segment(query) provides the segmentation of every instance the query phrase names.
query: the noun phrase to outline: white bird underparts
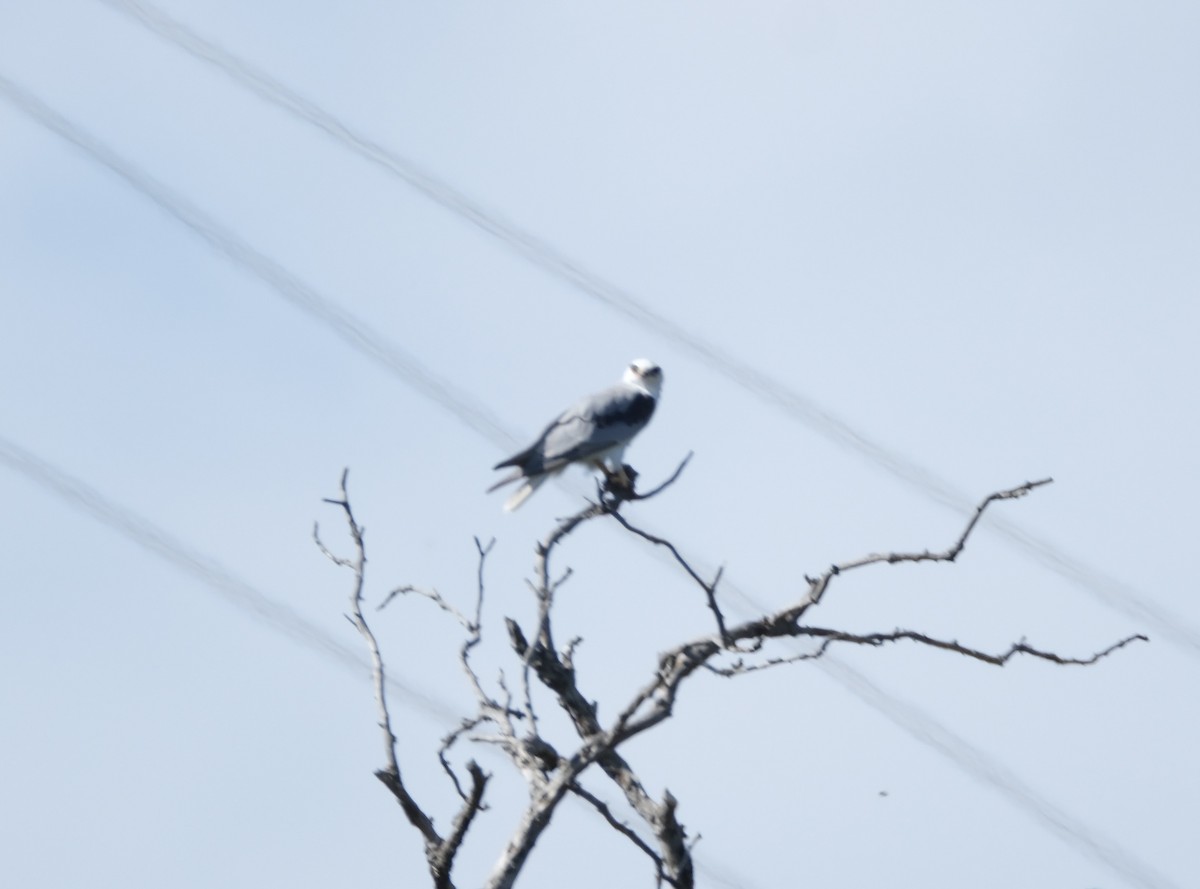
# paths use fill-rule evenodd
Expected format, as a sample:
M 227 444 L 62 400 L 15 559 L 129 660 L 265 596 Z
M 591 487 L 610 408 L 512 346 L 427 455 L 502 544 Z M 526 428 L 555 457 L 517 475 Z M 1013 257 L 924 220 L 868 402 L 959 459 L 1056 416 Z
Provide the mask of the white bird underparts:
M 576 403 L 551 422 L 531 446 L 496 465 L 495 469 L 514 467 L 515 471 L 488 489 L 488 493 L 515 481 L 523 482 L 504 504 L 505 511 L 513 511 L 526 501 L 541 484 L 573 463 L 584 463 L 599 469 L 608 477 L 616 476 L 626 487 L 629 481 L 622 461 L 625 449 L 632 440 L 649 422 L 660 394 L 663 378 L 661 367 L 645 358 L 634 360 L 625 370 L 621 382 Z

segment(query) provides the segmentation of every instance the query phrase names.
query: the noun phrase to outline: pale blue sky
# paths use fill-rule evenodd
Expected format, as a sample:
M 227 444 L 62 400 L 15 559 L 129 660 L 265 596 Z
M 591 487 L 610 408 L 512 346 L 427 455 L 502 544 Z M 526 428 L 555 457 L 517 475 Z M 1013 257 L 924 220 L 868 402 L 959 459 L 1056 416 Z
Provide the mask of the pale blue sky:
M 1063 579 L 986 524 L 956 566 L 889 567 L 842 578 L 813 621 L 855 630 L 919 629 L 995 651 L 1018 639 L 1080 656 L 1136 631 L 1154 639 L 1087 670 L 1018 661 L 1001 670 L 913 646 L 838 652 L 841 661 L 932 720 L 907 733 L 812 664 L 727 682 L 701 676 L 683 693 L 676 719 L 628 751 L 651 790 L 672 789 L 710 886 L 1187 886 L 1197 882 L 1199 613 L 1190 563 L 1196 532 L 1200 291 L 1200 9 L 1188 3 L 636 4 L 304 4 L 164 1 L 161 8 L 414 163 L 731 356 L 792 387 L 899 458 L 924 466 L 973 497 L 1049 474 L 1057 483 L 998 512 L 1103 579 L 1089 587 Z M 532 544 L 589 489 L 582 472 L 508 516 L 483 492 L 504 449 L 362 356 L 99 164 L 0 100 L 0 435 L 83 480 L 351 646 L 358 642 L 341 617 L 348 585 L 310 543 L 313 519 L 339 547 L 337 513 L 322 505 L 345 465 L 370 548 L 372 595 L 415 582 L 467 603 L 475 572 L 473 536 L 498 539 L 488 572 L 486 671 L 505 665 L 502 616 L 529 619 Z M 689 449 L 697 456 L 673 491 L 629 510 L 766 606 L 794 600 L 804 574 L 870 551 L 948 546 L 963 518 L 822 432 L 772 407 L 672 340 L 607 309 L 408 186 L 100 1 L 0 2 L 0 72 L 349 312 L 525 438 L 574 397 L 612 382 L 628 359 L 647 354 L 667 373 L 660 413 L 626 456 L 649 479 L 665 476 Z M 381 755 L 367 682 L 0 463 L 2 745 L 0 831 L 7 882 L 44 887 L 424 885 L 419 841 L 373 776 Z M 580 681 L 610 716 L 652 671 L 657 651 L 710 627 L 700 592 L 616 529 L 589 526 L 559 556 L 577 571 L 559 599 L 558 636 L 582 635 Z M 568 804 L 537 848 L 523 886 L 650 885 L 648 864 L 588 810 Z M 457 712 L 470 707 L 451 622 L 413 601 L 376 621 L 394 672 Z M 503 763 L 482 753 L 493 803 L 463 852 L 460 886 L 479 882 L 510 830 L 524 789 Z M 405 703 L 402 761 L 418 795 L 445 823 L 453 800 L 431 752 L 446 724 Z M 921 740 L 940 725 L 1008 770 L 1006 795 Z M 1011 796 L 1018 780 L 1087 830 L 1067 841 Z M 1171 623 L 1175 635 L 1100 600 L 1116 582 Z

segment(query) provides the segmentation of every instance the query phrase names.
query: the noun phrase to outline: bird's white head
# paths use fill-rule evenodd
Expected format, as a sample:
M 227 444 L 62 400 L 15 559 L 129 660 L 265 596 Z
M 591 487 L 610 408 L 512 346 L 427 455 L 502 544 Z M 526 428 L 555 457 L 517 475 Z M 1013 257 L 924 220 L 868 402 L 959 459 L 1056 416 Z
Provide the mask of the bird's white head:
M 623 382 L 641 388 L 657 400 L 660 393 L 663 380 L 663 373 L 660 367 L 651 360 L 644 358 L 638 358 L 631 362 L 623 374 Z

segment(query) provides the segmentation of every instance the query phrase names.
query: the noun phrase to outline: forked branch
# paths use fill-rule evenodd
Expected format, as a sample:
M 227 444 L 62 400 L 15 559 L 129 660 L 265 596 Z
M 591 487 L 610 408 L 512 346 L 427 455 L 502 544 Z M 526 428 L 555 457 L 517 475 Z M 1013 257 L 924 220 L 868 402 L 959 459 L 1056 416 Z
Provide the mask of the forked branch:
M 385 668 L 377 639 L 363 613 L 366 555 L 364 538 L 365 530 L 354 517 L 347 489 L 348 469 L 341 476 L 340 498 L 324 501 L 340 508 L 344 515 L 355 553 L 349 558 L 336 556 L 321 540 L 318 526 L 314 524 L 313 537 L 321 552 L 335 564 L 351 571 L 353 575 L 348 618 L 364 639 L 370 658 L 379 725 L 384 740 L 385 766 L 374 773 L 395 797 L 409 821 L 423 836 L 427 862 L 436 889 L 453 889 L 451 873 L 455 856 L 475 815 L 480 811 L 488 777 L 473 760 L 467 766 L 471 779 L 471 788 L 465 795 L 448 836 L 444 838 L 436 831 L 432 819 L 417 802 L 404 783 L 397 755 L 397 741 L 387 700 Z
M 722 675 L 731 676 L 772 666 L 820 657 L 836 642 L 877 646 L 906 639 L 1003 667 L 1016 654 L 1032 656 L 1061 665 L 1089 665 L 1136 641 L 1148 641 L 1142 634 L 1131 635 L 1090 656 L 1079 659 L 1032 647 L 1021 640 L 999 655 L 908 630 L 862 635 L 807 626 L 800 622 L 807 612 L 820 603 L 835 578 L 846 572 L 875 564 L 894 564 L 900 562 L 955 562 L 985 511 L 993 502 L 1019 498 L 1052 481 L 1048 478 L 994 493 L 980 502 L 955 542 L 944 551 L 878 553 L 835 565 L 816 578 L 806 577 L 807 589 L 799 602 L 781 610 L 724 630 L 716 637 L 706 636 L 686 642 L 660 656 L 658 671 L 652 680 L 639 691 L 619 715 L 611 731 L 622 741 L 649 729 L 671 716 L 680 684 L 700 666 Z M 736 648 L 745 655 L 760 651 L 768 640 L 785 637 L 813 637 L 822 640 L 812 651 L 748 663 L 743 656 L 727 666 L 714 666 L 709 662 L 726 650 Z M 693 580 L 698 576 L 688 567 Z M 645 534 L 629 528 L 645 538 Z
M 655 799 L 620 750 L 621 745 L 672 716 L 680 689 L 689 676 L 701 669 L 728 677 L 821 657 L 836 643 L 878 647 L 907 640 L 1002 667 L 1018 654 L 1060 665 L 1091 665 L 1145 636 L 1133 634 L 1087 657 L 1066 656 L 1018 641 L 997 654 L 911 630 L 858 634 L 803 623 L 841 574 L 871 565 L 905 562 L 955 562 L 986 511 L 995 501 L 1019 498 L 1052 480 L 1043 479 L 991 494 L 980 502 L 955 541 L 944 551 L 876 553 L 832 566 L 817 577 L 807 577 L 799 600 L 782 609 L 730 627 L 716 599 L 722 570 L 707 582 L 670 540 L 637 527 L 619 512 L 625 503 L 652 498 L 674 483 L 688 464 L 690 453 L 667 480 L 642 496 L 633 490 L 637 473 L 627 466 L 623 479 L 611 476 L 582 510 L 561 520 L 535 548 L 534 578 L 528 583 L 537 600 L 537 628 L 528 636 L 513 619 L 507 619 L 509 644 L 521 664 L 523 687 L 510 689 L 501 670 L 496 694 L 490 693 L 470 660 L 481 641 L 485 559 L 492 546 L 475 541 L 479 558 L 477 592 L 473 611 L 457 608 L 437 591 L 405 586 L 394 589 L 382 605 L 403 594 L 422 596 L 456 619 L 466 633 L 458 657 L 478 700 L 478 711 L 443 738 L 438 758 L 454 785 L 460 804 L 447 837 L 438 834 L 431 819 L 412 797 L 401 778 L 396 738 L 386 700 L 384 666 L 377 642 L 362 612 L 365 557 L 364 533 L 352 514 L 343 473 L 340 499 L 326 501 L 343 509 L 355 553 L 347 559 L 332 554 L 313 533 L 322 553 L 354 574 L 349 618 L 366 642 L 371 660 L 380 727 L 385 743 L 385 767 L 376 772 L 425 840 L 426 856 L 436 889 L 452 889 L 450 874 L 456 854 L 482 804 L 488 777 L 473 760 L 465 765 L 469 782 L 460 780 L 448 758 L 449 749 L 462 738 L 503 751 L 529 786 L 529 802 L 483 889 L 511 889 L 560 802 L 570 793 L 585 801 L 653 863 L 658 884 L 693 889 L 695 880 L 689 835 L 677 817 L 678 802 L 668 790 Z M 574 661 L 577 636 L 561 652 L 554 644 L 553 620 L 556 595 L 571 573 L 569 568 L 557 576 L 551 570 L 552 554 L 581 524 L 609 515 L 634 536 L 666 550 L 704 592 L 718 631 L 679 644 L 659 656 L 654 674 L 607 726 L 599 718 L 599 704 L 582 689 Z M 578 736 L 574 744 L 545 738 L 534 708 L 534 691 L 548 689 Z M 579 781 L 594 763 L 622 793 L 629 812 L 642 821 L 636 830 Z M 782 638 L 813 640 L 804 652 L 766 658 L 767 643 Z

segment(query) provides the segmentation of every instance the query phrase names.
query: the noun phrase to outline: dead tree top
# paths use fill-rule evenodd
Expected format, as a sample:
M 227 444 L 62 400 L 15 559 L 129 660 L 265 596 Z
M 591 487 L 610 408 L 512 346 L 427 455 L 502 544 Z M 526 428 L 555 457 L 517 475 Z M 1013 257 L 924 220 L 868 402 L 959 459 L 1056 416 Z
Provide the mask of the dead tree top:
M 639 528 L 621 513 L 623 505 L 656 497 L 680 479 L 691 453 L 665 481 L 643 495 L 633 490 L 637 474 L 627 466 L 628 486 L 609 476 L 582 510 L 559 520 L 534 549 L 534 576 L 529 585 L 538 604 L 537 627 L 531 636 L 512 618 L 505 621 L 521 682 L 514 690 L 502 671 L 495 684 L 483 680 L 470 659 L 483 637 L 481 618 L 485 587 L 485 563 L 493 545 L 475 540 L 478 564 L 474 605 L 469 617 L 439 593 L 409 585 L 397 587 L 382 599 L 379 610 L 400 596 L 423 596 L 457 621 L 465 632 L 458 659 L 476 698 L 477 709 L 444 737 L 436 756 L 453 787 L 457 810 L 446 835 L 437 832 L 430 810 L 413 797 L 402 779 L 392 714 L 387 703 L 385 669 L 377 641 L 363 611 L 366 557 L 364 530 L 353 514 L 343 472 L 340 497 L 325 501 L 342 509 L 354 553 L 348 558 L 336 556 L 321 541 L 316 526 L 313 536 L 324 555 L 353 574 L 348 619 L 365 641 L 371 659 L 378 720 L 384 743 L 385 765 L 376 772 L 424 840 L 427 866 L 436 889 L 451 889 L 454 861 L 475 817 L 486 808 L 484 798 L 489 777 L 472 758 L 465 763 L 466 781 L 451 762 L 452 749 L 463 739 L 499 750 L 526 780 L 530 797 L 484 886 L 488 889 L 511 888 L 562 799 L 570 793 L 587 805 L 652 863 L 657 883 L 685 889 L 694 886 L 693 840 L 677 817 L 678 803 L 668 790 L 657 800 L 619 750 L 626 741 L 657 726 L 674 713 L 680 687 L 699 670 L 726 678 L 822 657 L 836 644 L 878 646 L 905 641 L 1000 666 L 1020 654 L 1058 665 L 1089 665 L 1146 636 L 1133 634 L 1086 656 L 1064 655 L 1016 640 L 1003 651 L 990 652 L 907 628 L 859 634 L 813 625 L 806 621 L 842 574 L 884 563 L 953 563 L 963 551 L 985 511 L 995 502 L 1018 499 L 1051 482 L 1049 477 L 990 494 L 979 503 L 955 542 L 942 551 L 874 553 L 832 566 L 815 576 L 807 576 L 797 601 L 779 610 L 730 626 L 720 606 L 721 569 L 707 581 L 671 541 Z M 560 650 L 553 641 L 554 595 L 570 575 L 570 568 L 555 578 L 550 567 L 553 554 L 582 523 L 611 518 L 637 539 L 666 550 L 703 594 L 704 606 L 711 612 L 716 631 L 681 642 L 659 655 L 652 675 L 607 725 L 599 717 L 597 704 L 584 690 L 573 660 L 577 637 Z M 593 765 L 620 791 L 638 830 L 581 782 Z M 537 713 L 548 696 L 574 727 L 574 739 L 544 737 Z M 768 642 L 784 638 L 811 640 L 811 646 L 799 653 L 767 655 Z

